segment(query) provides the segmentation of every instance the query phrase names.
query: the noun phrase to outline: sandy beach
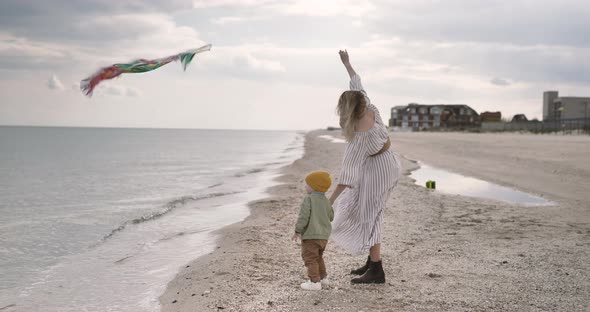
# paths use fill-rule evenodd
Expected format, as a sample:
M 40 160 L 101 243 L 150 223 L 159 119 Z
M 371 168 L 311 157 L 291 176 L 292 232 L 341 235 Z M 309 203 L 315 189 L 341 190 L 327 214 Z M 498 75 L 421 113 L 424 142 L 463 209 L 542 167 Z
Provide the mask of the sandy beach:
M 290 241 L 300 202 L 304 193 L 303 178 L 308 171 L 322 169 L 330 171 L 335 179 L 338 175 L 344 144 L 331 142 L 318 136 L 329 135 L 340 138 L 339 131 L 314 131 L 306 135 L 304 157 L 282 169 L 281 184 L 270 189 L 270 197 L 251 204 L 251 215 L 243 221 L 220 230 L 217 249 L 182 268 L 160 299 L 163 311 L 468 311 L 590 311 L 590 220 L 590 136 L 533 135 L 529 134 L 391 133 L 392 147 L 403 156 L 404 174 L 387 205 L 383 233 L 382 258 L 387 281 L 384 285 L 351 285 L 349 271 L 364 262 L 366 255 L 348 255 L 330 242 L 324 255 L 332 286 L 316 293 L 298 289 L 306 276 L 298 244 Z M 551 201 L 556 205 L 530 207 L 491 200 L 445 194 L 416 185 L 408 175 L 419 166 L 416 161 L 535 194 Z

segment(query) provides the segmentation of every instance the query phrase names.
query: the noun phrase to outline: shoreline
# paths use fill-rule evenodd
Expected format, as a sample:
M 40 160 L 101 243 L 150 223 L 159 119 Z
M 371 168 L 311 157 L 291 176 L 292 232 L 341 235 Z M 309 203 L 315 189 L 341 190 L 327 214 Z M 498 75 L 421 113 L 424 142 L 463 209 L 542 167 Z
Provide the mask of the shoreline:
M 306 144 L 308 135 L 314 131 L 303 134 L 304 140 L 303 152 L 300 158 L 278 169 L 278 176 L 272 180 L 275 185 L 265 188 L 266 198 L 249 202 L 246 207 L 251 211 L 244 220 L 234 223 L 212 232 L 216 236 L 215 247 L 214 251 L 196 258 L 178 272 L 175 278 L 169 282 L 165 292 L 160 297 L 161 311 L 176 311 L 180 308 L 189 310 L 221 307 L 222 305 L 213 303 L 205 304 L 201 303 L 195 306 L 190 303 L 177 305 L 178 299 L 170 299 L 179 293 L 179 289 L 188 290 L 186 286 L 191 287 L 190 297 L 208 298 L 214 287 L 205 284 L 197 285 L 186 281 L 191 281 L 196 267 L 198 271 L 207 271 L 202 280 L 208 280 L 209 276 L 216 277 L 228 275 L 225 271 L 205 270 L 211 263 L 218 263 L 217 258 L 229 251 L 235 253 L 234 248 L 242 243 L 248 244 L 253 241 L 261 241 L 257 238 L 251 238 L 241 239 L 244 230 L 251 236 L 256 233 L 247 229 L 260 223 L 260 219 L 265 217 L 268 207 L 287 199 L 282 193 L 288 191 L 292 194 L 298 194 L 303 192 L 303 176 L 299 177 L 293 174 L 297 169 L 298 163 L 302 162 L 307 152 Z M 252 296 L 251 292 L 245 295 Z
M 276 181 L 282 184 L 269 188 L 269 197 L 249 204 L 251 214 L 246 219 L 219 230 L 216 251 L 196 259 L 180 270 L 160 298 L 162 311 L 272 311 L 325 310 L 356 311 L 367 308 L 379 311 L 407 310 L 424 311 L 440 310 L 507 311 L 563 310 L 584 312 L 588 307 L 585 299 L 590 296 L 589 265 L 583 261 L 590 257 L 590 220 L 588 211 L 583 208 L 590 200 L 586 195 L 568 190 L 571 184 L 557 185 L 561 181 L 570 178 L 571 172 L 579 172 L 582 179 L 590 177 L 589 165 L 576 163 L 578 170 L 568 170 L 571 163 L 555 164 L 543 158 L 530 166 L 544 168 L 549 164 L 568 175 L 553 177 L 552 171 L 539 173 L 545 179 L 523 188 L 521 174 L 518 160 L 508 161 L 504 154 L 522 156 L 522 152 L 507 150 L 497 142 L 500 158 L 495 155 L 476 158 L 473 154 L 482 150 L 468 151 L 469 138 L 459 134 L 445 137 L 449 140 L 468 140 L 462 147 L 466 158 L 473 157 L 475 165 L 454 171 L 456 152 L 434 144 L 441 137 L 425 135 L 421 145 L 413 142 L 417 137 L 411 134 L 392 134 L 393 147 L 403 156 L 404 174 L 388 202 L 384 227 L 383 258 L 388 281 L 385 285 L 350 286 L 348 271 L 363 262 L 365 256 L 350 256 L 329 242 L 325 257 L 332 286 L 319 292 L 304 292 L 297 288 L 305 276 L 305 269 L 299 255 L 299 246 L 289 240 L 303 192 L 303 173 L 317 169 L 328 169 L 335 181 L 341 160 L 343 144 L 332 143 L 317 136 L 327 134 L 339 137 L 334 131 L 314 131 L 306 134 L 302 158 L 281 169 L 282 174 Z M 418 167 L 409 157 L 460 173 L 537 192 L 556 200 L 558 206 L 528 208 L 513 204 L 434 192 L 414 184 L 408 173 Z M 491 170 L 470 174 L 469 170 L 502 160 L 507 168 L 495 173 Z M 495 142 L 497 136 L 476 134 L 479 139 Z M 554 186 L 551 195 L 543 191 L 543 182 Z M 534 151 L 545 146 L 522 142 Z M 427 154 L 436 150 L 436 160 Z M 546 152 L 549 160 L 556 152 Z
M 6 275 L 0 296 L 0 311 L 74 311 L 81 310 L 160 311 L 159 297 L 166 289 L 167 283 L 176 276 L 180 268 L 196 258 L 214 250 L 214 236 L 208 233 L 247 218 L 250 213 L 249 202 L 267 197 L 266 189 L 272 185 L 279 169 L 299 158 L 303 151 L 304 134 L 300 131 L 240 133 L 190 131 L 180 136 L 176 133 L 117 132 L 117 138 L 131 142 L 135 149 L 115 148 L 94 150 L 73 138 L 83 137 L 79 131 L 70 130 L 44 135 L 32 128 L 25 132 L 18 130 L 11 137 L 41 137 L 50 144 L 65 135 L 75 145 L 82 144 L 80 151 L 93 151 L 95 163 L 83 157 L 62 175 L 54 176 L 54 170 L 62 165 L 68 168 L 58 152 L 48 160 L 28 155 L 27 149 L 18 149 L 21 144 L 13 139 L 15 154 L 33 164 L 36 170 L 24 170 L 19 162 L 6 161 L 19 172 L 14 194 L 7 194 L 7 208 L 27 208 L 25 214 L 12 213 L 12 209 L 7 210 L 4 253 L 9 257 L 5 260 Z M 57 177 L 56 185 L 42 184 L 29 205 L 21 200 L 26 192 L 17 192 L 25 184 Z M 92 143 L 112 142 L 112 134 L 99 131 Z M 66 200 L 58 190 L 72 190 Z M 82 180 L 78 180 L 77 172 L 87 173 Z M 220 145 L 219 150 L 206 147 Z M 93 189 L 85 195 L 78 192 Z M 41 206 L 32 205 L 38 201 Z

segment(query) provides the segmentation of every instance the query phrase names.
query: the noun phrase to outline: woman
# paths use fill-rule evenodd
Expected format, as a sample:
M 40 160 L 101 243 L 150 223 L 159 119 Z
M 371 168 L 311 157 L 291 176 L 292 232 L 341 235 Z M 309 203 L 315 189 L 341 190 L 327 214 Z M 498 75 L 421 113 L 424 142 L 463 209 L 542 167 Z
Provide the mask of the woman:
M 351 253 L 369 252 L 366 265 L 350 272 L 362 276 L 352 279 L 351 283 L 385 283 L 385 278 L 380 255 L 381 229 L 383 221 L 383 213 L 387 200 L 399 177 L 401 167 L 397 157 L 390 149 L 389 135 L 377 109 L 370 101 L 361 84 L 360 78 L 352 68 L 347 51 L 339 51 L 340 57 L 350 77 L 350 91 L 343 92 L 338 102 L 337 111 L 340 117 L 340 125 L 347 142 L 338 184 L 330 199 L 335 211 L 332 233 L 330 239 Z

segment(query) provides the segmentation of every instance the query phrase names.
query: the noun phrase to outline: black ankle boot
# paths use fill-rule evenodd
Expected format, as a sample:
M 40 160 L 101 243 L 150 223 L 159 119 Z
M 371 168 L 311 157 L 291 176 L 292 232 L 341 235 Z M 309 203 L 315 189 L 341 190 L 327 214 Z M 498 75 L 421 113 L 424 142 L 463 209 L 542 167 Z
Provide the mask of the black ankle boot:
M 369 284 L 373 283 L 380 284 L 385 283 L 385 275 L 383 270 L 381 261 L 375 262 L 370 261 L 369 268 L 363 275 L 357 278 L 352 279 L 350 283 L 357 284 Z
M 357 269 L 351 270 L 351 274 L 354 275 L 363 275 L 369 268 L 370 261 L 370 257 L 369 255 L 366 261 L 365 265 Z

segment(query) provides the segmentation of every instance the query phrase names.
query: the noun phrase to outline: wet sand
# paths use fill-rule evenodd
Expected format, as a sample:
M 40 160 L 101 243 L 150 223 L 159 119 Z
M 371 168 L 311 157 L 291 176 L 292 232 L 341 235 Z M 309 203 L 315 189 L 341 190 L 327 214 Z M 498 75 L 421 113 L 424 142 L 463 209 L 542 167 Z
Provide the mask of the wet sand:
M 385 217 L 382 251 L 387 283 L 383 285 L 351 285 L 349 271 L 363 263 L 365 255 L 348 255 L 333 244 L 328 244 L 325 259 L 332 286 L 316 293 L 303 291 L 297 286 L 304 281 L 305 271 L 300 255 L 299 245 L 290 241 L 300 202 L 304 194 L 303 179 L 306 172 L 317 169 L 327 169 L 337 178 L 344 145 L 317 137 L 325 134 L 340 137 L 338 132 L 314 131 L 306 136 L 304 157 L 283 169 L 282 184 L 270 189 L 271 197 L 251 204 L 251 215 L 244 221 L 221 229 L 217 250 L 182 268 L 160 299 L 163 311 L 517 311 L 590 311 L 590 157 L 590 137 L 516 134 L 408 133 L 393 133 L 392 147 L 406 158 L 402 161 L 405 173 L 389 200 Z M 440 168 L 490 181 L 545 197 L 557 205 L 528 207 L 498 201 L 444 194 L 417 186 L 407 175 L 418 166 L 415 160 Z

